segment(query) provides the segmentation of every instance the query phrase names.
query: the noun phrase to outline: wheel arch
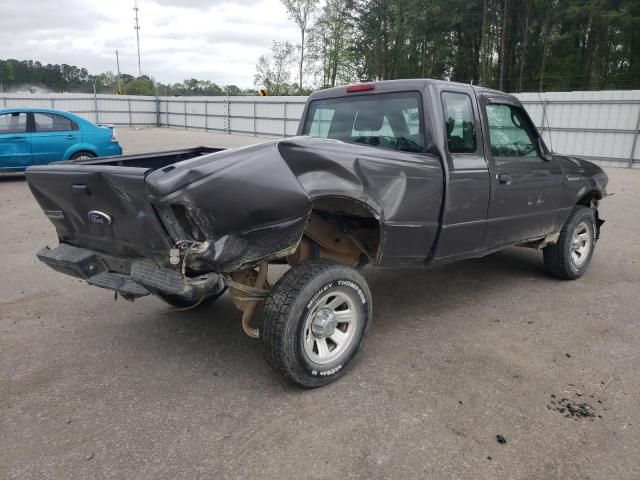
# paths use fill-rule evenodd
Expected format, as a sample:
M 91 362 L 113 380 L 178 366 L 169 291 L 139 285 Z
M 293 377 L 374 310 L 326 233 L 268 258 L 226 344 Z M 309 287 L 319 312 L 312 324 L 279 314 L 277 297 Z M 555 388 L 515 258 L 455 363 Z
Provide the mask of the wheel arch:
M 583 192 L 581 196 L 579 196 L 575 204 L 584 206 L 590 208 L 597 209 L 599 201 L 603 198 L 602 192 L 594 188 L 590 190 L 585 193 Z
M 64 160 L 68 160 L 74 155 L 81 152 L 86 152 L 98 157 L 97 150 L 93 145 L 81 143 L 73 145 L 66 150 L 64 156 Z
M 311 197 L 311 211 L 309 215 L 309 222 L 303 236 L 317 241 L 317 236 L 312 230 L 313 219 L 319 217 L 323 221 L 335 225 L 348 237 L 353 241 L 358 248 L 371 262 L 375 262 L 380 257 L 383 245 L 383 214 L 381 208 L 373 202 L 342 194 L 328 193 Z M 326 246 L 326 242 L 322 242 L 322 246 Z

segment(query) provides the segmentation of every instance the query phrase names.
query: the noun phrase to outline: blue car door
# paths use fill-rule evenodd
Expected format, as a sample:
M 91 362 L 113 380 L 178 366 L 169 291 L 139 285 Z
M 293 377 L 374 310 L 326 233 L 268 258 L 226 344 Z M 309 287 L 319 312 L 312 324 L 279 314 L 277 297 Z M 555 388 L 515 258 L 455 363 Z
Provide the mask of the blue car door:
M 46 164 L 64 159 L 64 154 L 72 145 L 82 142 L 82 135 L 77 124 L 71 120 L 64 116 L 48 112 L 33 112 L 33 133 L 31 134 L 32 152 L 33 157 L 32 164 L 37 165 Z
M 0 170 L 11 171 L 21 171 L 31 164 L 31 152 L 30 135 L 27 131 L 27 114 L 23 112 L 12 112 L 8 113 L 0 114 Z

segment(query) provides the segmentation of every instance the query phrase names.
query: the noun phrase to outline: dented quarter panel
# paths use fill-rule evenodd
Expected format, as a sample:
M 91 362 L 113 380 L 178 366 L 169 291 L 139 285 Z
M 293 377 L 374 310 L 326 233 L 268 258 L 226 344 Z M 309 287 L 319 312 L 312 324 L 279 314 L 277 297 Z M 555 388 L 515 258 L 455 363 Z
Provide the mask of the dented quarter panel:
M 414 262 L 425 260 L 438 230 L 438 219 L 442 198 L 442 172 L 438 158 L 430 155 L 407 153 L 349 144 L 333 140 L 298 137 L 215 154 L 179 163 L 170 171 L 156 170 L 146 177 L 148 194 L 153 204 L 161 206 L 180 204 L 186 207 L 213 247 L 199 259 L 216 271 L 230 271 L 275 255 L 295 246 L 300 239 L 311 211 L 313 200 L 323 197 L 343 197 L 365 204 L 382 223 L 383 232 L 378 264 Z
M 332 196 L 351 198 L 367 205 L 380 219 L 382 226 L 382 242 L 377 260 L 382 265 L 413 263 L 425 260 L 436 237 L 443 193 L 443 174 L 440 160 L 433 155 L 402 152 L 375 148 L 332 140 L 303 137 L 280 142 L 279 147 L 283 158 L 311 199 Z

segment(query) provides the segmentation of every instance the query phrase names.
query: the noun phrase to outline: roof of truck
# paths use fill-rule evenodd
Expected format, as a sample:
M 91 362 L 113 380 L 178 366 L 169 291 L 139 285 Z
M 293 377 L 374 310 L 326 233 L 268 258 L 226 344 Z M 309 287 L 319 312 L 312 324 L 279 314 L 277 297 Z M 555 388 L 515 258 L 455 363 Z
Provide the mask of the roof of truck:
M 385 91 L 414 90 L 420 90 L 431 84 L 432 85 L 447 86 L 445 85 L 456 86 L 461 86 L 471 88 L 477 92 L 498 94 L 515 98 L 511 95 L 503 92 L 485 87 L 464 83 L 433 79 L 406 79 L 390 80 L 371 82 L 362 82 L 365 83 L 371 83 L 375 85 L 375 92 Z M 311 100 L 326 98 L 333 98 L 347 95 L 345 86 L 339 86 L 314 92 L 310 97 Z

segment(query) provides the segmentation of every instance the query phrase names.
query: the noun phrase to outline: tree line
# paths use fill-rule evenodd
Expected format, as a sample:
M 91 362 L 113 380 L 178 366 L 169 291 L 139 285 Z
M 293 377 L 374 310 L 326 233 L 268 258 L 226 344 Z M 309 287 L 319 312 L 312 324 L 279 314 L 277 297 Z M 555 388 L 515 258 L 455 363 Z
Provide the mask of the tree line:
M 511 92 L 534 91 L 621 89 L 640 88 L 640 0 L 326 0 L 322 5 L 316 0 L 282 0 L 292 20 L 300 30 L 300 41 L 296 44 L 289 42 L 274 42 L 271 54 L 260 57 L 256 67 L 255 83 L 264 85 L 275 94 L 305 93 L 313 89 L 330 87 L 348 82 L 424 77 L 478 84 Z
M 118 93 L 133 95 L 152 95 L 189 96 L 197 95 L 210 96 L 235 95 L 255 95 L 255 89 L 242 89 L 234 85 L 220 86 L 210 80 L 186 79 L 181 83 L 165 84 L 155 82 L 152 77 L 144 75 L 137 77 L 124 73 L 119 76 L 110 71 L 96 75 L 90 75 L 87 69 L 71 65 L 45 64 L 38 61 L 9 59 L 0 61 L 0 84 L 2 91 L 19 91 L 33 88 L 58 92 L 92 93 L 95 85 L 97 93 Z
M 640 0 L 323 0 L 281 0 L 300 33 L 299 42 L 273 42 L 271 52 L 258 58 L 254 83 L 265 86 L 270 95 L 307 94 L 313 90 L 359 81 L 426 77 L 478 84 L 510 92 L 615 89 L 640 89 Z M 85 68 L 64 64 L 44 64 L 38 61 L 0 60 L 0 88 L 4 91 L 13 91 L 28 86 L 41 86 L 53 91 L 93 92 L 94 84 L 97 92 L 149 95 L 254 95 L 256 89 L 242 89 L 235 85 L 221 86 L 207 80 L 189 79 L 173 84 L 158 83 L 150 76 L 115 75 L 111 71 L 92 76 Z

